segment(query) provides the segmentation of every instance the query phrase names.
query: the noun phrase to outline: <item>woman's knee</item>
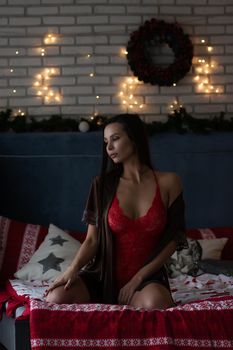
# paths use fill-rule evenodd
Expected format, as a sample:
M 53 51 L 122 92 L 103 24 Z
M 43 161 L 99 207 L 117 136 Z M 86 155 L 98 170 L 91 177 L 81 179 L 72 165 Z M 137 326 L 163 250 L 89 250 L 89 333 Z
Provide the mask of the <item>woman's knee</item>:
M 145 286 L 140 292 L 136 292 L 130 303 L 133 306 L 137 307 L 141 307 L 149 310 L 156 309 L 166 309 L 171 307 L 174 306 L 174 303 L 171 296 L 170 292 L 164 286 L 156 284 L 153 283 L 153 284 Z
M 157 309 L 164 310 L 169 308 L 173 306 L 174 306 L 174 304 L 171 299 L 172 298 L 167 299 L 169 298 L 153 297 L 151 298 L 146 298 L 142 303 L 144 308 L 150 310 Z
M 89 292 L 86 286 L 83 281 L 79 278 L 78 278 L 76 282 L 70 287 L 68 289 L 64 289 L 64 286 L 60 286 L 54 289 L 50 292 L 49 293 L 46 298 L 46 302 L 60 304 L 65 303 L 63 304 L 80 303 L 86 303 L 90 302 L 90 297 Z
M 67 301 L 66 289 L 65 291 L 64 286 L 60 286 L 62 287 L 58 287 L 49 292 L 47 296 L 46 297 L 46 302 L 59 304 L 66 303 L 67 303 L 68 299 Z

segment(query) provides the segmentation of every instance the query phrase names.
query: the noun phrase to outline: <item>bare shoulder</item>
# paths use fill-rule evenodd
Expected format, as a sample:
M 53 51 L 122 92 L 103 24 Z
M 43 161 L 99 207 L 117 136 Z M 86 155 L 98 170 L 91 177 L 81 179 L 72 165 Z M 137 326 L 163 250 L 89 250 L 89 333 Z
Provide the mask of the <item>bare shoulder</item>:
M 166 193 L 168 198 L 168 206 L 171 204 L 182 191 L 182 182 L 180 177 L 177 173 L 173 172 L 165 172 L 155 171 L 156 176 L 158 180 L 159 185 L 162 191 Z
M 181 178 L 180 177 L 177 173 L 173 172 L 167 172 L 155 171 L 156 176 L 159 182 L 160 183 L 164 185 L 168 188 L 175 187 L 180 187 L 182 188 Z

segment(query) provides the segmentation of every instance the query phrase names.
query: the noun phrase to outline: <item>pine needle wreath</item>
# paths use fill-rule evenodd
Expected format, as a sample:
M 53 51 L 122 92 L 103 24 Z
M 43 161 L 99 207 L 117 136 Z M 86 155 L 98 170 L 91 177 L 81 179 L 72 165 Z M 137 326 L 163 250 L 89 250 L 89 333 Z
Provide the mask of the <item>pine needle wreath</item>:
M 127 57 L 129 65 L 135 76 L 137 76 L 139 80 L 153 85 L 166 86 L 170 86 L 182 79 L 189 71 L 192 65 L 193 51 L 193 45 L 187 34 L 184 34 L 183 29 L 176 23 L 168 23 L 162 20 L 157 20 L 153 18 L 150 21 L 146 21 L 138 30 L 133 32 L 127 45 Z M 174 59 L 172 63 L 165 68 L 155 64 L 152 62 L 152 58 L 146 47 L 156 45 L 160 45 L 162 44 L 168 44 L 174 55 Z

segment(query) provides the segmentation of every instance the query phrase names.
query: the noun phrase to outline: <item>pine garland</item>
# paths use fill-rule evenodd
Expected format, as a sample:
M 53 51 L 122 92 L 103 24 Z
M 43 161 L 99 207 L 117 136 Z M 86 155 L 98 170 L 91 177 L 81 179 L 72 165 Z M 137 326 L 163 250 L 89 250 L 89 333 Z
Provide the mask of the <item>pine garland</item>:
M 148 131 L 150 135 L 157 132 L 172 131 L 182 134 L 189 132 L 200 134 L 206 134 L 214 131 L 217 132 L 233 132 L 233 118 L 225 119 L 225 113 L 221 112 L 219 116 L 216 116 L 212 118 L 206 118 L 198 119 L 193 117 L 188 113 L 184 107 L 174 110 L 174 114 L 168 115 L 168 119 L 166 123 L 158 122 L 153 122 L 150 124 L 146 125 Z
M 31 132 L 79 132 L 79 123 L 84 120 L 89 123 L 90 131 L 100 130 L 103 123 L 107 117 L 98 115 L 89 120 L 83 119 L 79 120 L 68 118 L 63 118 L 59 115 L 52 115 L 49 119 L 37 120 L 33 117 L 29 117 L 25 115 L 21 116 L 12 116 L 12 112 L 9 108 L 5 111 L 0 111 L 0 132 L 16 132 L 14 133 Z M 233 132 L 233 118 L 225 119 L 225 113 L 221 111 L 220 115 L 212 118 L 198 119 L 191 116 L 184 107 L 174 110 L 174 114 L 168 115 L 168 120 L 165 122 L 160 122 L 154 121 L 150 123 L 144 123 L 149 134 L 150 135 L 160 132 L 168 132 L 173 131 L 182 134 L 189 132 L 201 134 L 206 134 L 212 131 L 223 132 Z

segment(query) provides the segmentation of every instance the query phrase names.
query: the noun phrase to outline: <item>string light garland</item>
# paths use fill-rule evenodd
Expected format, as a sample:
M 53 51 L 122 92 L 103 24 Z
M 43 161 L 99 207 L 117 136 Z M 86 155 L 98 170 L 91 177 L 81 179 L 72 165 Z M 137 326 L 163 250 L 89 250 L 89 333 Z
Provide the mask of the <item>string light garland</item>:
M 135 96 L 136 89 L 137 87 L 140 83 L 138 79 L 134 77 L 126 77 L 121 85 L 121 90 L 119 93 L 120 98 L 123 105 L 125 107 L 127 111 L 129 110 L 133 110 L 142 109 L 144 105 L 139 101 L 138 97 Z
M 62 97 L 58 90 L 51 89 L 51 79 L 55 76 L 59 75 L 60 70 L 56 68 L 43 68 L 35 77 L 33 85 L 35 89 L 37 97 L 43 99 L 44 103 L 59 103 L 62 101 Z M 222 92 L 222 87 L 211 85 L 210 76 L 213 71 L 217 66 L 216 62 L 203 57 L 199 57 L 194 60 L 196 74 L 194 78 L 199 93 L 218 93 Z M 136 92 L 137 87 L 143 83 L 135 77 L 125 77 L 123 83 L 120 83 L 120 89 L 119 96 L 123 105 L 127 112 L 137 112 L 146 106 L 143 103 L 143 98 L 138 96 Z M 182 30 L 177 23 L 173 24 L 154 20 L 148 21 L 142 26 L 146 30 L 148 30 L 148 23 L 152 29 L 159 28 L 155 26 L 160 24 L 162 29 L 153 36 L 152 41 L 155 40 L 155 44 L 167 43 L 170 47 L 171 39 L 169 36 L 175 33 L 184 35 L 183 39 L 190 43 L 188 36 L 184 34 Z M 50 33 L 45 36 L 44 41 L 44 45 L 55 45 L 60 35 Z M 173 115 L 177 109 L 182 109 L 182 106 L 176 98 L 170 105 L 171 111 Z M 130 54 L 128 45 L 127 49 L 122 48 L 120 52 L 120 56 L 124 55 L 128 60 Z M 94 98 L 96 101 L 94 108 L 93 119 L 97 117 L 96 106 L 97 102 L 101 99 L 101 95 L 95 95 Z M 24 117 L 26 112 L 19 108 L 13 114 L 18 117 Z M 46 49 L 42 47 L 37 48 L 38 52 L 42 57 L 46 55 Z M 212 46 L 207 46 L 206 50 L 209 55 L 215 50 Z M 94 69 L 89 71 L 89 77 L 93 79 L 96 75 Z M 192 43 L 189 47 L 189 62 L 192 55 Z M 181 45 L 180 44 L 175 34 L 173 38 L 174 43 Z M 173 79 L 170 85 L 175 86 L 180 78 L 177 80 Z M 84 56 L 88 61 L 92 56 L 89 52 Z M 17 55 L 21 55 L 20 48 L 16 48 L 15 53 Z M 11 91 L 14 95 L 17 94 L 17 89 L 15 88 L 11 89 Z M 15 72 L 14 67 L 10 67 L 8 72 L 13 73 Z M 165 27 L 174 28 L 166 33 Z M 206 41 L 202 39 L 201 44 L 206 46 Z M 169 77 L 165 75 L 165 79 L 163 82 Z M 163 84 L 158 83 L 158 85 L 163 86 Z M 176 58 L 174 47 L 173 49 Z M 148 35 L 149 31 L 145 34 Z
M 195 71 L 196 74 L 194 78 L 194 81 L 196 85 L 197 91 L 199 93 L 211 94 L 214 93 L 221 93 L 222 91 L 221 87 L 215 87 L 211 82 L 210 76 L 217 67 L 217 63 L 212 61 L 211 59 L 200 57 L 195 57 L 194 59 Z M 214 51 L 214 48 L 211 46 L 207 46 L 206 49 L 208 55 Z M 206 44 L 206 40 L 201 38 L 200 43 L 204 45 Z
M 51 86 L 50 81 L 52 77 L 59 74 L 59 69 L 51 68 L 45 68 L 38 73 L 35 77 L 33 84 L 34 89 L 35 88 L 36 92 L 36 96 L 42 98 L 45 103 L 59 103 L 62 101 L 62 97 L 59 91 L 52 89 Z M 44 41 L 45 45 L 51 45 L 56 43 L 59 35 L 50 33 L 45 36 Z M 24 117 L 26 113 L 18 107 L 14 112 L 14 117 L 19 117 L 17 116 Z M 42 47 L 37 49 L 38 54 L 42 56 L 42 57 L 46 55 L 46 50 Z M 17 71 L 13 66 L 9 68 L 9 73 L 17 75 Z M 19 47 L 15 51 L 15 55 L 19 56 L 21 53 Z M 17 90 L 18 89 L 14 88 L 11 90 L 14 95 L 17 94 Z
M 60 102 L 61 100 L 61 95 L 57 92 L 54 90 L 50 88 L 49 80 L 55 75 L 57 74 L 57 69 L 53 68 L 46 68 L 38 74 L 36 75 L 36 79 L 33 84 L 36 91 L 37 96 L 38 96 L 44 99 L 44 101 L 48 103 L 51 102 L 55 101 L 56 102 Z
M 44 103 L 60 103 L 62 99 L 62 98 L 61 94 L 50 87 L 50 82 L 49 82 L 54 75 L 58 75 L 59 70 L 54 68 L 44 68 L 40 73 L 36 75 L 33 85 L 36 90 L 36 95 L 41 98 L 43 99 Z M 44 43 L 47 45 L 55 44 L 57 40 L 57 35 L 50 33 L 46 35 L 44 39 Z M 46 54 L 46 50 L 44 48 L 40 48 L 39 51 L 42 57 Z

